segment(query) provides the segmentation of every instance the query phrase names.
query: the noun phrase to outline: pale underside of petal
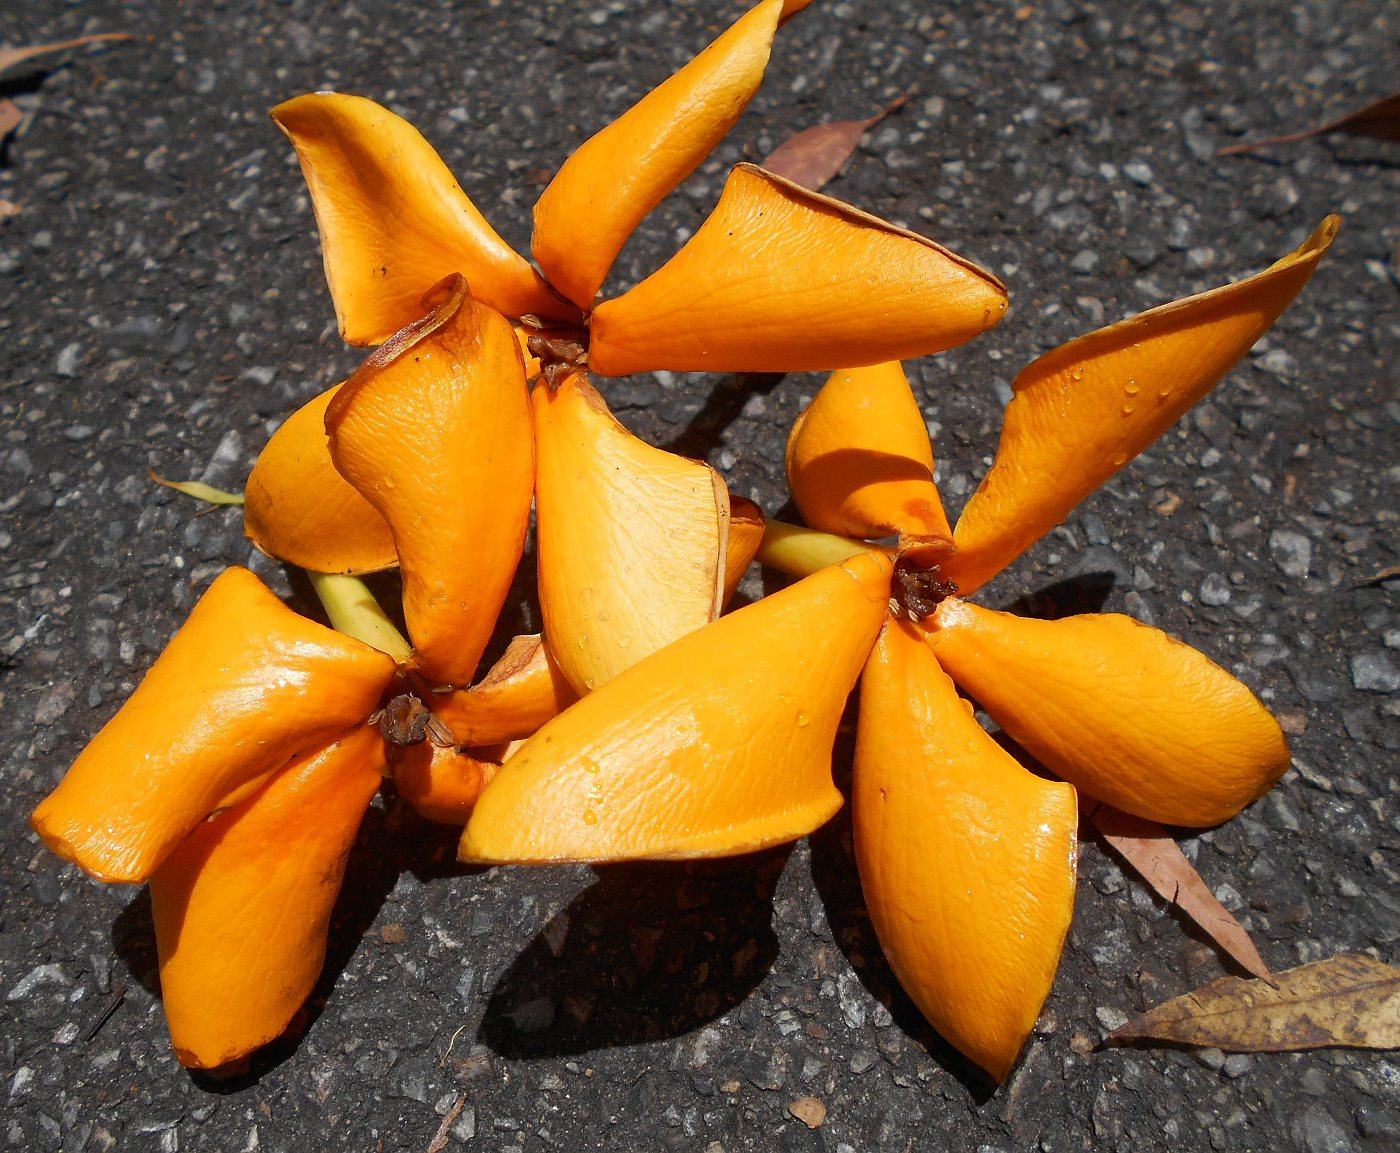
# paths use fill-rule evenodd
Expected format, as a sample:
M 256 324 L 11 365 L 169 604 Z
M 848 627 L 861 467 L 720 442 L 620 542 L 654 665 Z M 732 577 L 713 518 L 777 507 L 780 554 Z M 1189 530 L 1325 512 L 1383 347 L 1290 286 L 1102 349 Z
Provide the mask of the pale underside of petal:
M 331 915 L 358 827 L 382 780 L 383 746 L 375 730 L 361 727 L 323 750 L 281 771 L 253 796 L 196 828 L 150 879 L 151 903 L 160 963 L 161 994 L 174 1048 L 182 1065 L 209 1069 L 243 1057 L 281 1034 L 314 987 L 324 960 Z
M 714 619 L 720 610 L 726 568 L 729 504 L 724 483 L 711 467 L 650 446 L 621 427 L 582 372 L 569 375 L 556 391 L 540 384 L 533 393 L 538 464 L 536 487 L 540 604 L 552 653 L 579 694 L 597 688 L 640 659 Z
M 948 541 L 952 534 L 933 479 L 934 460 L 925 420 L 902 367 L 897 361 L 834 372 L 795 424 L 787 445 L 787 471 L 793 495 L 806 523 L 821 531 L 860 538 L 877 538 L 895 534 Z
M 1278 723 L 1244 684 L 1192 647 L 1131 618 L 1115 614 L 1091 614 L 1046 621 L 1019 617 L 949 598 L 938 608 L 928 640 L 943 667 L 1013 739 L 1050 770 L 1117 808 L 1168 825 L 1200 827 L 1221 823 L 1266 792 L 1290 765 L 1288 746 Z
M 467 276 L 474 296 L 512 318 L 528 313 L 554 319 L 572 319 L 577 312 L 553 295 L 535 270 L 498 235 L 470 201 L 434 149 L 411 124 L 371 100 L 346 94 L 316 93 L 294 98 L 274 108 L 271 116 L 295 146 L 308 186 L 321 235 L 326 275 L 343 337 L 352 344 L 377 344 L 424 315 L 423 293 L 452 272 Z
M 1006 309 L 1005 289 L 994 276 L 935 243 L 750 165 L 738 165 L 731 174 L 715 211 L 673 259 L 625 295 L 602 303 L 592 313 L 591 367 L 602 374 L 619 375 L 646 370 L 757 371 L 833 370 L 913 357 L 952 348 L 999 322 Z
M 1072 914 L 1077 846 L 1077 800 L 1072 786 L 1039 778 L 1027 771 L 982 730 L 929 649 L 911 626 L 893 619 L 888 622 L 864 671 L 853 783 L 853 838 L 866 903 L 883 949 L 903 987 L 934 1027 L 962 1052 L 1001 1081 L 1007 1076 L 1050 990 Z
M 1212 388 L 1275 321 L 1309 279 L 1340 226 L 1337 217 L 1330 217 L 1296 250 L 1255 276 L 1145 312 L 1069 342 L 1033 362 L 1015 378 L 995 461 L 964 510 L 954 533 L 958 552 L 946 568 L 964 593 L 971 593 L 1062 520 L 1082 500 L 1161 435 Z
M 533 440 L 528 396 L 518 340 L 510 324 L 497 313 L 467 296 L 461 278 L 453 278 L 435 312 L 379 349 L 343 387 L 328 410 L 326 420 L 334 465 L 391 526 L 403 578 L 405 618 L 420 670 L 439 684 L 469 685 L 506 596 L 523 549 L 533 484 Z
M 398 563 L 389 526 L 378 513 L 335 469 L 329 451 L 323 416 L 339 384 L 309 401 L 278 428 L 256 461 L 245 488 L 245 533 L 260 550 L 281 560 L 315 572 L 361 574 L 395 567 Z
M 588 308 L 628 237 L 644 217 L 711 152 L 738 119 L 760 84 L 784 5 L 782 0 L 762 0 L 699 55 L 585 143 L 564 164 L 534 206 L 533 256 L 552 284 L 581 308 Z
M 891 561 L 864 553 L 727 615 L 634 665 L 557 717 L 509 759 L 482 794 L 459 848 L 460 859 L 484 862 L 649 859 L 722 856 L 748 852 L 806 835 L 836 812 L 842 800 L 831 780 L 831 749 L 844 704 L 887 609 Z

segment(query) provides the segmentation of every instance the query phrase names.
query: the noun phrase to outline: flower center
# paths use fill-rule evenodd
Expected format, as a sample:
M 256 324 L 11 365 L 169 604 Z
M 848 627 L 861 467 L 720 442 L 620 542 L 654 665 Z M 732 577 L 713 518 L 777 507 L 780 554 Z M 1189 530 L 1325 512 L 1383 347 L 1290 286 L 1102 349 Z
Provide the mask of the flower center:
M 896 563 L 891 594 L 891 611 L 913 622 L 920 622 L 933 613 L 941 602 L 958 591 L 958 585 L 942 576 L 940 564 L 918 563 L 911 554 L 905 554 Z
M 527 351 L 539 359 L 541 372 L 549 388 L 553 391 L 567 374 L 586 366 L 589 342 L 589 332 L 586 326 L 550 326 L 534 315 L 525 315 L 520 318 L 521 325 L 531 331 L 526 340 Z
M 394 697 L 369 720 L 377 726 L 382 737 L 389 746 L 400 748 L 416 745 L 429 738 L 438 747 L 451 748 L 455 743 L 449 728 L 412 693 L 404 693 Z

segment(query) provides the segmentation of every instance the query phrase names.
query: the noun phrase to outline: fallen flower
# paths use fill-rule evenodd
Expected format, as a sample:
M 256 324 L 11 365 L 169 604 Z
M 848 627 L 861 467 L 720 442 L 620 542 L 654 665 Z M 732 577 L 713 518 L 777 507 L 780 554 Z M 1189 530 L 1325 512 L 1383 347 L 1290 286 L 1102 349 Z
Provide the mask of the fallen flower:
M 996 460 L 951 532 L 933 481 L 933 458 L 920 411 L 897 364 L 835 373 L 792 430 L 788 451 L 789 480 L 803 516 L 820 531 L 808 566 L 801 563 L 803 541 L 784 531 L 759 555 L 799 573 L 828 562 L 843 533 L 874 539 L 899 533 L 893 613 L 865 670 L 853 787 L 856 854 L 872 920 L 892 968 L 923 1013 L 951 1042 L 999 1079 L 1006 1077 L 1048 994 L 1072 910 L 1076 786 L 1128 812 L 1169 824 L 1209 825 L 1223 821 L 1268 789 L 1289 765 L 1287 743 L 1277 724 L 1248 688 L 1198 652 L 1130 618 L 1101 613 L 1040 622 L 982 608 L 960 598 L 976 590 L 1153 440 L 1211 388 L 1282 312 L 1309 277 L 1338 228 L 1331 216 L 1301 247 L 1255 277 L 1123 320 L 1048 353 L 1016 377 Z M 967 691 L 1014 740 L 1069 784 L 1052 784 L 1031 776 L 987 737 L 953 688 Z

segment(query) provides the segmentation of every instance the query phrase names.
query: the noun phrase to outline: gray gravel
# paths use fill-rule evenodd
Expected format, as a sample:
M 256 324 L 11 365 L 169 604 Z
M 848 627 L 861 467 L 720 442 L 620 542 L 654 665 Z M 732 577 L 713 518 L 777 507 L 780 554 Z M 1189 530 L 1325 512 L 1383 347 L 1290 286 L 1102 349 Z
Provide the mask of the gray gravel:
M 791 850 L 707 866 L 465 871 L 452 865 L 453 834 L 426 827 L 386 796 L 366 819 L 305 1034 L 261 1056 L 249 1076 L 220 1084 L 183 1072 L 170 1054 L 154 982 L 149 900 L 140 888 L 97 886 L 41 849 L 23 819 L 118 705 L 218 570 L 244 562 L 309 612 L 305 584 L 250 551 L 233 511 L 206 514 L 147 482 L 145 469 L 236 487 L 277 422 L 359 361 L 338 343 L 301 175 L 265 110 L 288 95 L 328 86 L 373 96 L 413 119 L 436 143 L 489 220 L 523 249 L 533 196 L 571 147 L 707 41 L 739 8 L 733 3 L 447 4 L 136 0 L 29 0 L 0 7 L 0 44 L 127 29 L 138 41 L 88 54 L 12 93 L 27 119 L 0 162 L 0 196 L 23 209 L 0 227 L 0 641 L 7 820 L 0 842 L 0 1141 L 20 1150 L 425 1150 L 450 1108 L 450 1147 L 508 1150 L 1281 1150 L 1378 1152 L 1400 1147 L 1400 1064 L 1393 1055 L 1339 1051 L 1255 1057 L 1093 1048 L 1112 1023 L 1227 972 L 1216 954 L 1088 840 L 1076 920 L 1048 1009 L 1008 1085 L 995 1091 L 925 1027 L 880 958 L 855 880 L 845 816 Z M 1400 960 L 1400 818 L 1392 771 L 1400 737 L 1398 581 L 1372 579 L 1397 561 L 1400 173 L 1393 144 L 1339 138 L 1224 159 L 1217 146 L 1327 120 L 1393 89 L 1400 24 L 1388 0 L 1097 4 L 820 0 L 782 31 L 768 82 L 728 142 L 628 245 L 608 291 L 644 276 L 702 221 L 733 161 L 756 158 L 815 119 L 861 117 L 915 87 L 911 104 L 872 133 L 830 192 L 966 252 L 1008 280 L 1014 307 L 1003 325 L 969 347 L 910 367 L 936 440 L 943 491 L 955 511 L 988 467 L 1010 379 L 1033 356 L 1100 323 L 1253 272 L 1292 247 L 1330 210 L 1347 218 L 1337 245 L 1302 298 L 1212 397 L 988 589 L 987 602 L 1046 611 L 1128 611 L 1187 640 L 1245 679 L 1285 721 L 1298 759 L 1273 796 L 1236 820 L 1183 842 L 1210 886 L 1227 895 L 1274 968 L 1357 949 Z M 736 491 L 789 518 L 781 469 L 786 428 L 821 382 L 803 375 L 749 382 L 659 374 L 604 385 L 623 420 L 654 441 L 710 457 Z M 814 1130 L 787 1109 L 810 1095 L 828 1110 Z M 838 781 L 848 774 L 849 737 L 838 744 Z

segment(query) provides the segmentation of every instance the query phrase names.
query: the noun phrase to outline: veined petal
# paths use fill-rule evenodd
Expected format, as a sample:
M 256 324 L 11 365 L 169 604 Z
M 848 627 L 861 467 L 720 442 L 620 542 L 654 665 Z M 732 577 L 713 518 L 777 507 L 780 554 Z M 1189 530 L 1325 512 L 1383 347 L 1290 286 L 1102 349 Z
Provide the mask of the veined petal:
M 176 1056 L 185 1067 L 214 1068 L 244 1056 L 279 1036 L 313 989 L 323 966 L 331 914 L 360 822 L 381 781 L 383 745 L 374 729 L 360 726 L 326 748 L 280 771 L 250 798 L 197 826 L 152 875 L 150 885 L 164 1007 Z
M 571 154 L 542 194 L 534 210 L 533 256 L 551 283 L 582 309 L 589 308 L 622 246 L 641 220 L 711 152 L 738 119 L 760 84 L 769 58 L 772 40 L 785 6 L 783 0 L 762 0 L 698 56 Z
M 1150 310 L 1077 339 L 1037 359 L 1016 377 L 995 461 L 969 501 L 955 529 L 957 552 L 944 568 L 965 594 L 974 591 L 1063 519 L 1083 499 L 1161 435 L 1210 390 L 1273 323 L 1307 282 L 1340 226 L 1339 218 L 1330 215 L 1300 248 L 1251 278 Z
M 277 429 L 254 465 L 245 488 L 245 533 L 260 550 L 274 557 L 314 572 L 360 574 L 394 568 L 398 563 L 391 531 L 382 517 L 336 470 L 330 456 L 324 418 L 326 409 L 339 388 L 339 384 L 306 403 Z
M 470 688 L 437 693 L 422 685 L 421 698 L 437 718 L 446 723 L 458 745 L 489 745 L 529 736 L 578 698 L 541 635 L 516 636 L 503 654 L 481 681 Z
M 934 458 L 924 418 L 900 363 L 890 362 L 835 372 L 795 423 L 787 444 L 787 470 L 792 493 L 805 521 L 814 528 L 840 535 L 874 539 L 894 534 L 950 541 L 951 531 L 933 480 Z
M 829 775 L 832 744 L 845 701 L 886 613 L 892 563 L 882 555 L 863 553 L 694 631 L 630 668 L 550 722 L 508 760 L 482 794 L 461 841 L 459 859 L 482 862 L 534 862 L 709 857 L 744 853 L 804 836 L 829 818 L 842 803 Z
M 1005 289 L 994 276 L 933 242 L 748 164 L 733 169 L 715 211 L 673 259 L 625 295 L 602 303 L 591 314 L 590 364 L 599 374 L 618 375 L 653 369 L 756 372 L 837 369 L 913 357 L 952 348 L 999 322 L 1006 309 Z
M 291 611 L 246 569 L 229 568 L 214 581 L 131 697 L 85 748 L 58 787 L 37 807 L 30 821 L 52 850 L 104 881 L 143 882 L 181 840 L 214 810 L 237 803 L 274 771 L 366 721 L 396 669 L 392 658 Z
M 1015 741 L 1051 770 L 1092 795 L 1120 809 L 1168 825 L 1199 827 L 1221 823 L 1266 792 L 1290 765 L 1288 746 L 1279 725 L 1245 685 L 1188 645 L 1131 618 L 1115 614 L 1092 614 L 1045 621 L 998 612 L 949 598 L 936 610 L 928 640 L 943 667 Z
M 583 373 L 573 373 L 555 390 L 537 386 L 533 393 L 538 468 L 536 503 L 541 611 L 553 654 L 577 693 L 595 689 L 642 658 L 714 619 L 720 609 L 726 566 L 729 503 L 723 481 L 710 466 L 660 450 L 635 437 L 618 423 Z
M 576 310 L 553 295 L 528 262 L 505 243 L 465 195 L 437 153 L 411 124 L 370 100 L 356 96 L 325 92 L 300 96 L 276 106 L 270 115 L 295 146 L 307 182 L 321 235 L 326 274 L 343 337 L 352 344 L 375 344 L 424 315 L 423 294 L 449 274 L 461 273 L 468 277 L 474 296 L 512 318 L 528 313 L 559 320 L 577 319 Z
M 429 740 L 396 751 L 393 761 L 393 777 L 398 794 L 421 816 L 437 823 L 464 826 L 482 790 L 497 770 L 497 765 L 481 760 L 462 750 L 437 746 Z
M 390 525 L 403 576 L 405 617 L 419 667 L 439 684 L 469 685 L 495 624 L 523 550 L 534 476 L 531 418 L 519 345 L 511 325 L 493 310 L 469 297 L 462 277 L 445 280 L 442 301 L 428 317 L 404 330 L 369 357 L 335 397 L 325 415 L 334 465 Z
M 1000 1081 L 1006 1078 L 1051 988 L 1073 911 L 1077 841 L 1077 800 L 1072 786 L 1044 780 L 1024 769 L 982 730 L 929 649 L 910 625 L 892 618 L 886 625 L 863 673 L 853 787 L 854 846 L 866 903 L 883 950 L 902 986 L 934 1027 L 957 1048 Z
M 763 539 L 766 521 L 756 502 L 729 494 L 729 522 L 722 604 L 728 604 L 747 570 L 755 558 Z

